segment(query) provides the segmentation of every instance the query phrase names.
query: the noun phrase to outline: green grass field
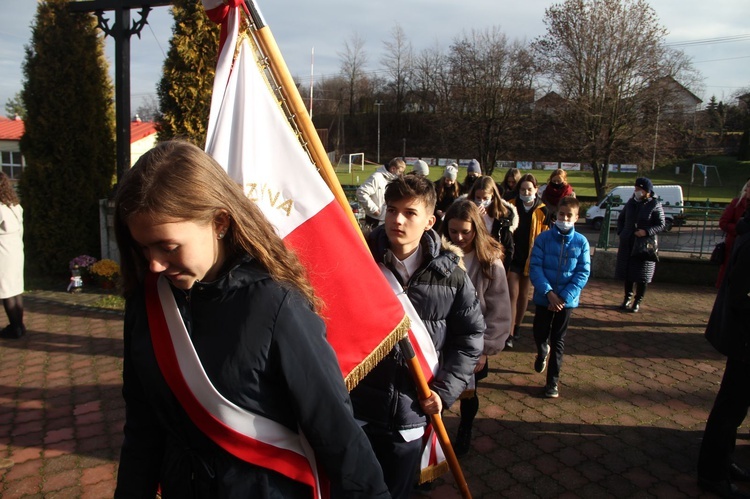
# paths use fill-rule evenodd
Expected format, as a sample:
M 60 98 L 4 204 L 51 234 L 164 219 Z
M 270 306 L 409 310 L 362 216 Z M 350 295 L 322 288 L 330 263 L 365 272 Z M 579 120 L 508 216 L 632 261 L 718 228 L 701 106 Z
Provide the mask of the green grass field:
M 682 186 L 686 202 L 706 202 L 725 204 L 738 195 L 741 188 L 750 176 L 750 161 L 741 162 L 732 157 L 719 156 L 697 158 L 693 160 L 680 160 L 639 174 L 631 173 L 609 173 L 608 184 L 610 188 L 620 185 L 629 185 L 640 175 L 648 177 L 656 184 L 678 184 Z M 567 173 L 569 182 L 574 188 L 578 196 L 587 197 L 595 196 L 593 172 L 571 171 Z M 357 186 L 363 182 L 377 169 L 378 165 L 366 165 L 364 170 L 337 173 L 339 181 L 345 186 Z M 719 186 L 715 173 L 710 171 L 708 186 L 703 188 L 703 176 L 697 169 L 693 183 L 691 185 L 691 165 L 697 163 L 716 166 L 721 182 Z M 548 180 L 549 172 L 537 170 L 529 171 L 537 177 L 540 184 Z M 443 167 L 431 167 L 429 178 L 436 181 L 443 172 Z M 502 180 L 507 169 L 496 169 L 492 176 L 498 181 Z M 465 175 L 465 169 L 459 169 L 459 182 Z M 353 189 L 347 189 L 348 194 L 353 198 Z M 680 173 L 675 173 L 678 166 Z

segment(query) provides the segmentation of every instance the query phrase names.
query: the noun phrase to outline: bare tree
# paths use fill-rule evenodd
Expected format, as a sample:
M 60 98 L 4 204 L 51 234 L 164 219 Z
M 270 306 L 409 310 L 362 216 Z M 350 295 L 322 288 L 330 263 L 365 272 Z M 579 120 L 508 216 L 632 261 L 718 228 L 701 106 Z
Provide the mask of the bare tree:
M 349 115 L 353 117 L 356 92 L 364 75 L 364 69 L 368 59 L 367 54 L 364 49 L 365 40 L 355 32 L 350 35 L 349 39 L 345 40 L 343 52 L 338 52 L 341 62 L 341 73 L 347 81 L 349 101 Z
M 397 24 L 390 31 L 390 38 L 384 42 L 385 53 L 381 60 L 389 79 L 387 84 L 393 94 L 395 102 L 395 111 L 400 114 L 403 110 L 406 95 L 409 87 L 412 74 L 413 54 L 411 45 L 407 38 L 403 28 Z
M 487 174 L 491 174 L 498 155 L 507 149 L 522 124 L 524 116 L 528 114 L 534 99 L 533 85 L 535 70 L 533 59 L 526 45 L 518 41 L 510 42 L 497 26 L 483 31 L 473 31 L 469 34 L 463 34 L 454 41 L 449 54 L 450 77 L 448 101 L 450 107 L 445 111 L 457 117 L 456 126 L 461 127 L 462 133 L 455 136 L 470 141 L 463 147 L 475 151 Z
M 158 120 L 160 116 L 159 105 L 158 99 L 153 95 L 149 95 L 143 98 L 141 105 L 136 109 L 136 114 L 141 120 L 154 122 Z
M 579 142 L 580 153 L 591 160 L 598 197 L 603 197 L 607 185 L 608 165 L 613 155 L 621 147 L 627 147 L 631 140 L 654 126 L 654 120 L 644 119 L 650 108 L 656 120 L 670 93 L 675 92 L 674 85 L 653 85 L 662 79 L 689 73 L 691 68 L 682 52 L 667 49 L 664 45 L 665 29 L 660 25 L 655 13 L 646 0 L 567 0 L 546 9 L 544 21 L 548 31 L 534 43 L 543 64 L 543 68 L 562 96 L 570 102 L 564 119 L 572 134 Z
M 445 71 L 448 65 L 445 55 L 441 51 L 437 41 L 433 46 L 425 49 L 418 53 L 414 58 L 413 62 L 412 85 L 420 110 L 432 112 L 436 110 L 438 104 L 440 91 L 440 84 Z

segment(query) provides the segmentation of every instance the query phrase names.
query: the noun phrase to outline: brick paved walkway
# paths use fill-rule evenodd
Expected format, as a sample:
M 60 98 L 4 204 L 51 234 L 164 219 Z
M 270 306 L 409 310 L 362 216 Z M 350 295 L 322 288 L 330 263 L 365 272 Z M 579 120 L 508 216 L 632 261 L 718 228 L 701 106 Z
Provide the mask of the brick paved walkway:
M 561 379 L 560 399 L 551 400 L 540 397 L 545 375 L 533 372 L 534 350 L 530 332 L 531 309 L 515 349 L 491 358 L 490 375 L 479 388 L 481 408 L 475 425 L 472 451 L 460 461 L 474 498 L 575 497 L 700 497 L 693 472 L 703 427 L 722 374 L 723 360 L 701 337 L 715 294 L 714 288 L 655 284 L 651 287 L 641 314 L 625 314 L 614 309 L 622 297 L 620 282 L 600 280 L 591 282 L 584 291 L 582 306 L 573 314 Z M 0 340 L 0 458 L 11 458 L 16 464 L 0 472 L 0 495 L 5 499 L 21 497 L 112 497 L 123 421 L 123 403 L 120 396 L 122 315 L 91 308 L 69 306 L 39 295 L 26 298 L 28 336 L 18 341 Z M 439 479 L 432 498 L 459 497 L 451 477 Z M 737 453 L 739 462 L 750 465 L 747 442 L 740 439 Z M 455 411 L 444 418 L 452 436 L 457 423 Z

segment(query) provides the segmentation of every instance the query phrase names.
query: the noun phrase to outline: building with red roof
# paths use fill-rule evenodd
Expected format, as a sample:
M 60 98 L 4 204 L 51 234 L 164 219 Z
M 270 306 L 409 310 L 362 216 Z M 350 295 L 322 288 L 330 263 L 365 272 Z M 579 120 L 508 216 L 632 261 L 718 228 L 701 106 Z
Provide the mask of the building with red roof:
M 0 155 L 2 171 L 6 173 L 11 179 L 18 179 L 26 165 L 20 150 L 20 140 L 25 130 L 23 120 L 16 116 L 13 120 L 0 115 Z M 143 122 L 137 115 L 135 120 L 131 122 L 131 166 L 143 154 L 154 146 L 156 142 L 156 124 L 152 122 Z

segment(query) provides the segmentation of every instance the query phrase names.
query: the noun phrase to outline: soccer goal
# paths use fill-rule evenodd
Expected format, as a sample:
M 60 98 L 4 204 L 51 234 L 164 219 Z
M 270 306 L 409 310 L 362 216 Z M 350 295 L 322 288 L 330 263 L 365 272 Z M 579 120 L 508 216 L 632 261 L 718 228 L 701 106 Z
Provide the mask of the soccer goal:
M 703 187 L 707 187 L 709 185 L 716 185 L 721 186 L 722 184 L 717 167 L 713 165 L 692 164 L 691 179 L 691 185 L 694 183 L 696 170 L 698 170 L 703 177 Z M 712 172 L 716 175 L 709 175 L 709 172 Z M 715 178 L 711 181 L 710 177 Z
M 345 154 L 340 157 L 335 169 L 336 172 L 344 172 L 351 173 L 353 168 L 359 170 L 364 171 L 365 164 L 365 160 L 364 153 L 352 153 L 350 154 Z

